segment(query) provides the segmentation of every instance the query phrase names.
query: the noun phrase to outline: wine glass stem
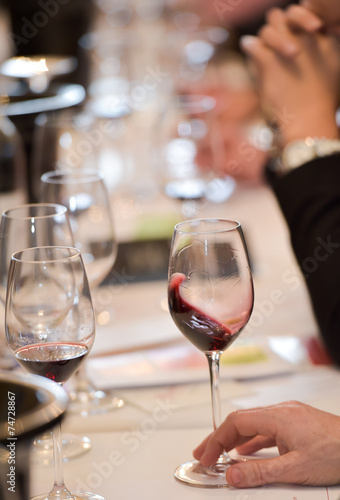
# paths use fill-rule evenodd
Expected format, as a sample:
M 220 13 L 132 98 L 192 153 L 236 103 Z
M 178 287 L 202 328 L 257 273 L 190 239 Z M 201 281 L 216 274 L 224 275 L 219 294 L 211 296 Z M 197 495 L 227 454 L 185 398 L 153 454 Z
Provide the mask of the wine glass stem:
M 188 199 L 186 200 L 182 200 L 181 203 L 181 214 L 184 220 L 188 219 L 192 219 L 196 217 L 199 211 L 199 201 L 195 200 Z
M 219 388 L 219 364 L 220 360 L 221 352 L 211 352 L 206 354 L 208 360 L 210 377 L 211 395 L 212 405 L 213 427 L 214 431 L 218 428 L 221 423 L 221 408 Z M 215 469 L 219 464 L 224 466 L 232 461 L 229 456 L 224 450 L 215 464 Z
M 48 500 L 75 500 L 71 493 L 66 487 L 64 482 L 63 473 L 62 449 L 61 426 L 60 421 L 53 430 L 53 443 L 54 465 L 54 484 L 52 489 L 48 495 Z
M 213 427 L 215 431 L 221 422 L 221 408 L 220 404 L 219 383 L 219 368 L 220 352 L 213 352 L 206 354 L 208 360 L 210 377 L 211 396 L 212 404 Z

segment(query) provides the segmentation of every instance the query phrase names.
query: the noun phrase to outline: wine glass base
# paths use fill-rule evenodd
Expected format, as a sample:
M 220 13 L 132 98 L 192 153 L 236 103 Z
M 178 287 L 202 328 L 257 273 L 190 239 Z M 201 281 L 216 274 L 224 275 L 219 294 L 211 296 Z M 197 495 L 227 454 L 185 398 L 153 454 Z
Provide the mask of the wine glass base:
M 117 409 L 122 408 L 125 404 L 123 400 L 116 396 L 111 392 L 106 392 L 99 390 L 94 390 L 89 392 L 82 391 L 73 393 L 70 394 L 70 403 L 68 407 L 68 411 L 79 414 L 84 417 L 97 414 L 103 413 Z
M 58 497 L 52 496 L 51 497 L 49 493 L 32 497 L 31 500 L 104 500 L 106 499 L 100 495 L 94 493 L 88 492 L 84 492 L 77 491 L 73 492 L 69 492 L 71 493 L 71 497 L 63 498 L 65 497 L 60 497 L 60 499 Z
M 227 463 L 217 464 L 211 467 L 205 467 L 195 460 L 186 462 L 182 464 L 175 470 L 174 475 L 177 480 L 190 486 L 208 488 L 221 488 L 229 486 L 226 480 L 226 472 L 230 465 L 239 462 L 231 458 Z
M 85 436 L 79 436 L 72 434 L 63 434 L 62 439 L 62 449 L 63 461 L 68 461 L 82 455 L 90 450 L 92 446 L 89 438 Z M 34 464 L 41 465 L 49 465 L 53 463 L 53 442 L 52 437 L 46 438 L 37 441 L 32 448 L 32 460 Z

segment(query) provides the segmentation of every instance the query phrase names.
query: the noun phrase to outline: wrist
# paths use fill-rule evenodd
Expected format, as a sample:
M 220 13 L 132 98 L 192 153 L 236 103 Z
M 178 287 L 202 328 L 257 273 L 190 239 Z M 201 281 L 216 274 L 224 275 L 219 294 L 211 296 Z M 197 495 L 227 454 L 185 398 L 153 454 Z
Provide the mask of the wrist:
M 283 150 L 277 164 L 277 171 L 281 176 L 317 158 L 320 158 L 340 153 L 340 139 L 331 139 L 324 137 L 308 137 L 303 140 L 296 140 L 287 144 Z
M 281 127 L 281 136 L 280 140 L 282 149 L 294 141 L 302 141 L 309 137 L 320 138 L 334 140 L 339 139 L 339 130 L 336 121 L 336 113 L 332 111 L 331 113 L 324 113 L 306 117 L 303 122 L 293 118 L 291 122 L 286 125 Z
M 339 129 L 335 126 L 333 127 L 329 127 L 321 128 L 311 127 L 303 129 L 303 128 L 286 134 L 282 134 L 280 142 L 282 150 L 290 144 L 294 142 L 307 140 L 305 139 L 310 138 L 316 138 L 332 140 L 339 140 Z

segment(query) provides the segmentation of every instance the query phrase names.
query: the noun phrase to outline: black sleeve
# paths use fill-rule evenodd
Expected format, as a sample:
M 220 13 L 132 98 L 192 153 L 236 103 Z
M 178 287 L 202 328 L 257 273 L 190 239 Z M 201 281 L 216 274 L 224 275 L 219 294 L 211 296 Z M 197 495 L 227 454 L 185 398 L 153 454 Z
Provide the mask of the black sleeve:
M 288 225 L 290 232 L 292 246 L 305 279 L 321 334 L 329 353 L 336 363 L 340 366 L 340 153 L 328 157 L 316 159 L 294 170 L 272 184 L 273 189 Z

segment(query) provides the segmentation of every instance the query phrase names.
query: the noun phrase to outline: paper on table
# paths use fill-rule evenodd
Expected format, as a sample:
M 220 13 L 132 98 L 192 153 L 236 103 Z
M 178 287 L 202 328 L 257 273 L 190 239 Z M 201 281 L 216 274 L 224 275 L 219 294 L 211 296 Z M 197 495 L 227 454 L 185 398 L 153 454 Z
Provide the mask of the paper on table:
M 126 351 L 137 350 L 141 348 L 150 347 L 157 345 L 179 342 L 183 341 L 183 337 L 174 324 L 170 316 L 162 312 L 159 314 L 150 316 L 140 321 L 135 320 L 115 323 L 109 326 L 101 326 L 97 328 L 96 336 L 96 340 L 91 352 L 91 357 L 109 353 L 118 353 Z
M 178 344 L 156 349 L 147 350 L 125 354 L 90 359 L 87 365 L 89 377 L 96 387 L 104 389 L 109 388 L 140 387 L 199 382 L 208 380 L 208 367 L 205 355 L 187 341 Z M 273 376 L 279 374 L 292 373 L 294 366 L 280 359 L 268 349 L 257 347 L 263 350 L 264 356 L 255 360 L 226 364 L 223 357 L 221 364 L 221 379 L 235 379 L 239 380 L 257 377 Z M 228 361 L 228 350 L 225 355 Z M 232 354 L 232 347 L 229 352 Z

